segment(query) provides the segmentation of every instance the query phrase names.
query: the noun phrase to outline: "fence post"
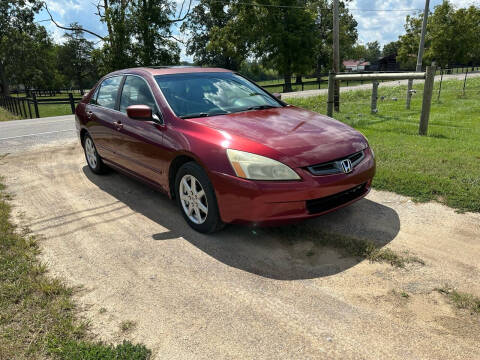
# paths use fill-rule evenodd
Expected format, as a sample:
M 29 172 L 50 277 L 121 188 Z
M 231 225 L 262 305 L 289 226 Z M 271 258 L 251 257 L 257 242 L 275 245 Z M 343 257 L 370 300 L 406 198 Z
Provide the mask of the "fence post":
M 465 96 L 465 92 L 466 84 L 468 73 L 468 68 L 465 74 L 464 82 L 463 87 L 463 96 Z
M 26 98 L 29 114 L 29 118 L 32 119 L 32 113 L 30 103 L 31 100 L 27 98 L 27 100 Z
M 69 96 L 70 106 L 71 106 L 72 114 L 75 114 L 75 105 L 74 98 L 72 93 L 69 93 L 68 96 Z
M 327 116 L 332 117 L 333 115 L 334 98 L 335 82 L 335 73 L 330 71 L 329 73 L 328 80 L 328 89 L 327 110 Z
M 374 114 L 378 112 L 377 108 L 378 90 L 379 82 L 376 80 L 375 79 L 372 83 L 372 89 L 371 108 L 371 113 Z
M 441 91 L 442 90 L 443 76 L 444 72 L 442 68 L 441 72 L 441 76 L 440 81 L 438 94 L 437 101 L 438 102 L 440 101 Z
M 19 113 L 18 99 L 17 97 L 13 97 L 14 111 L 14 112 L 18 117 Z
M 406 99 L 406 109 L 409 110 L 411 106 L 411 99 L 413 91 L 412 89 L 413 87 L 413 79 L 409 79 L 408 81 Z
M 36 118 L 40 118 L 38 106 L 38 102 L 36 97 L 36 93 L 34 91 L 32 94 L 33 105 L 34 103 L 35 116 Z
M 25 104 L 25 99 L 22 99 L 22 105 L 25 119 L 26 118 L 27 118 L 28 115 L 27 114 Z
M 431 103 L 433 92 L 434 83 L 436 66 L 432 64 L 432 66 L 428 66 L 426 70 L 426 75 L 424 87 L 424 93 L 423 98 L 422 109 L 420 118 L 419 135 L 427 135 L 428 129 L 429 116 L 430 116 Z

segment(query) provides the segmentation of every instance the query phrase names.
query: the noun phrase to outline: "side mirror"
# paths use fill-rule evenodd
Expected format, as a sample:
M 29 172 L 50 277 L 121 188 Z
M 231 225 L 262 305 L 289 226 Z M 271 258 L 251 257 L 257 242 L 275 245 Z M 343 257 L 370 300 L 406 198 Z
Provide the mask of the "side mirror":
M 273 93 L 273 96 L 278 99 L 281 100 L 282 98 L 282 94 L 280 93 Z
M 149 106 L 145 105 L 132 105 L 126 108 L 127 116 L 133 119 L 142 120 L 151 120 L 152 118 L 152 110 Z

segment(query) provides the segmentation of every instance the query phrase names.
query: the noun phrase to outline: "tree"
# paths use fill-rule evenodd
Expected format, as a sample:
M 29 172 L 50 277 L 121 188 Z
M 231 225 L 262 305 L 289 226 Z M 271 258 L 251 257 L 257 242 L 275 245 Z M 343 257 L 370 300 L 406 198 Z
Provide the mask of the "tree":
M 68 84 L 82 89 L 90 87 L 98 77 L 97 68 L 93 60 L 92 54 L 94 49 L 94 42 L 85 39 L 83 32 L 79 30 L 76 30 L 70 33 L 67 33 L 63 36 L 67 39 L 64 44 L 59 46 L 57 52 L 57 67 L 62 74 L 68 79 L 72 79 L 73 83 Z M 75 23 L 70 26 L 77 27 L 80 26 Z
M 189 32 L 190 36 L 186 44 L 186 51 L 188 55 L 193 55 L 195 64 L 215 66 L 226 68 L 233 70 L 239 70 L 242 63 L 246 58 L 247 50 L 242 42 L 243 41 L 231 42 L 235 39 L 231 34 L 228 38 L 221 41 L 214 41 L 219 38 L 212 35 L 217 33 L 235 19 L 236 12 L 237 8 L 230 5 L 230 1 L 221 2 L 214 0 L 201 0 L 192 10 L 186 21 L 182 24 L 181 31 L 185 32 Z
M 173 2 L 166 0 L 135 0 L 131 2 L 131 21 L 134 36 L 136 41 L 133 45 L 133 51 L 137 58 L 139 64 L 147 66 L 150 65 L 160 65 L 177 64 L 180 59 L 180 49 L 171 32 L 171 23 L 170 18 L 175 15 L 175 7 Z
M 316 26 L 315 37 L 315 58 L 316 62 L 315 66 L 318 78 L 320 74 L 332 69 L 333 39 L 333 3 L 326 0 L 316 0 L 310 2 L 310 6 L 313 12 L 316 16 L 315 22 Z M 339 2 L 339 23 L 340 57 L 344 59 L 349 58 L 359 59 L 365 57 L 355 53 L 355 44 L 358 38 L 357 26 L 357 22 L 349 11 L 346 5 L 350 0 Z
M 11 80 L 16 76 L 22 75 L 18 71 L 18 61 L 23 60 L 22 58 L 18 58 L 19 53 L 12 52 L 12 46 L 18 51 L 26 54 L 26 40 L 31 36 L 33 31 L 39 29 L 33 23 L 34 15 L 38 12 L 42 5 L 40 1 L 36 0 L 2 0 L 0 3 L 0 82 L 2 86 L 2 91 L 4 95 L 8 95 Z M 32 70 L 33 64 L 24 64 Z M 12 74 L 12 68 L 16 68 L 17 74 Z
M 317 37 L 315 32 L 314 15 L 310 8 L 305 6 L 305 1 L 295 0 L 270 0 L 259 3 L 232 0 L 229 5 L 234 16 L 228 19 L 223 27 L 213 26 L 208 34 L 209 50 L 229 55 L 240 54 L 242 50 L 246 50 L 244 56 L 251 55 L 260 60 L 263 64 L 276 70 L 285 77 L 285 91 L 291 91 L 291 76 L 295 73 L 300 73 L 310 70 L 314 63 L 314 48 Z
M 438 65 L 443 67 L 450 66 L 457 64 L 466 64 L 480 60 L 480 46 L 478 40 L 478 34 L 480 31 L 480 9 L 474 6 L 467 8 L 456 9 L 450 2 L 445 0 L 439 5 L 435 7 L 433 12 L 429 17 L 425 42 L 425 52 L 424 59 L 426 63 L 436 61 Z M 420 37 L 422 18 L 422 14 L 416 17 L 407 15 L 405 29 L 406 33 L 399 37 L 398 58 L 402 63 L 402 68 L 414 68 L 415 66 Z
M 400 42 L 398 41 L 392 41 L 392 42 L 385 44 L 383 48 L 382 53 L 383 56 L 396 55 L 398 54 L 398 50 L 400 46 Z
M 371 62 L 375 62 L 379 57 L 380 59 L 381 55 L 380 45 L 378 41 L 374 41 L 372 42 L 368 42 L 366 45 L 367 53 L 365 59 L 365 60 Z
M 180 50 L 177 43 L 178 39 L 171 34 L 171 25 L 184 20 L 190 11 L 192 0 L 183 0 L 180 10 L 179 15 L 175 17 L 177 1 L 171 0 L 98 0 L 96 14 L 102 22 L 106 23 L 108 35 L 104 36 L 78 25 L 66 27 L 55 21 L 46 4 L 45 7 L 52 21 L 57 27 L 69 31 L 80 31 L 88 33 L 100 39 L 104 44 L 102 49 L 101 66 L 107 72 L 123 68 L 144 65 L 154 65 L 178 63 Z

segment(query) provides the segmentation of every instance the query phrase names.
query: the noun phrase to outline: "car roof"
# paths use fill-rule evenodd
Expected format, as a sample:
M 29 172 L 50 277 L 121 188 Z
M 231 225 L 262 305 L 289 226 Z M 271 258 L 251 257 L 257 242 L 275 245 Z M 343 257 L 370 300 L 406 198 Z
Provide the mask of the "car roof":
M 119 70 L 114 72 L 108 75 L 118 75 L 126 73 L 149 73 L 154 76 L 157 75 L 168 75 L 172 74 L 193 73 L 223 72 L 231 72 L 233 71 L 221 68 L 206 67 L 188 66 L 150 66 L 148 67 L 141 67 Z

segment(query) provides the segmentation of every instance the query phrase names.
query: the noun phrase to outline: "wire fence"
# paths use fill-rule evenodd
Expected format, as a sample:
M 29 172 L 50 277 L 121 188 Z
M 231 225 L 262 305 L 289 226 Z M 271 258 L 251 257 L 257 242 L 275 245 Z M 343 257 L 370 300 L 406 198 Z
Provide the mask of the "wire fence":
M 414 84 L 410 110 L 406 108 L 407 85 L 400 80 L 379 85 L 378 91 L 377 108 L 373 112 L 371 108 L 372 91 L 368 89 L 360 89 L 356 91 L 342 91 L 340 99 L 340 111 L 333 114 L 335 118 L 356 128 L 363 128 L 414 135 L 418 135 L 419 120 L 424 92 L 423 83 L 419 81 Z M 473 114 L 480 112 L 480 76 L 476 75 L 471 77 L 467 76 L 461 79 L 436 80 L 434 84 L 429 127 L 429 136 L 446 139 L 460 136 L 464 138 L 480 135 L 480 124 L 471 117 L 465 115 L 469 110 Z M 322 94 L 322 103 L 327 103 L 327 96 Z

